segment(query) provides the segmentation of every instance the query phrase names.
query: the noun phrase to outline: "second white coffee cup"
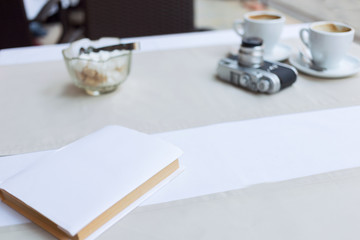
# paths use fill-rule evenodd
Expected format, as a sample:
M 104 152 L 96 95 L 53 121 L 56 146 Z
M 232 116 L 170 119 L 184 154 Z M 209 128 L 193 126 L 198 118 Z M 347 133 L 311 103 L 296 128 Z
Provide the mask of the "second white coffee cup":
M 278 42 L 282 32 L 283 27 L 285 23 L 285 17 L 281 14 L 269 11 L 254 11 L 245 14 L 243 19 L 239 19 L 234 21 L 233 27 L 236 33 L 242 37 L 258 37 L 263 39 L 264 44 L 265 54 L 270 54 Z
M 314 64 L 320 67 L 327 68 L 336 68 L 339 64 L 341 60 L 345 57 L 354 38 L 354 29 L 347 25 L 339 22 L 325 21 L 312 23 L 308 28 L 300 29 L 300 37 L 305 46 L 310 50 Z

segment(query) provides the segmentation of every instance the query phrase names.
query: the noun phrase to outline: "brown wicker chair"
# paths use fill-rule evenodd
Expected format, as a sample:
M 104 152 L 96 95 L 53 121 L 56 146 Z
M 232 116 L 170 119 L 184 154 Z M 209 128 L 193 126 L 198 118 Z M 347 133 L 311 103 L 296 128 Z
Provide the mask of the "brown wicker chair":
M 188 32 L 194 31 L 194 13 L 193 0 L 109 0 L 85 0 L 85 36 L 91 39 L 96 39 L 107 36 L 123 38 L 126 37 L 131 37 L 155 35 Z

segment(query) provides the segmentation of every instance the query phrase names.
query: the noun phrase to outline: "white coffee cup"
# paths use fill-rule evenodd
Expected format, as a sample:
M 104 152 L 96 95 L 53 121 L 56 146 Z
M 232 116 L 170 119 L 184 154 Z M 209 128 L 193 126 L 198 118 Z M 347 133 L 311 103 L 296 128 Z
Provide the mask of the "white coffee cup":
M 346 55 L 351 44 L 354 38 L 354 29 L 347 25 L 339 22 L 327 21 L 313 22 L 309 27 L 300 30 L 300 37 L 305 46 L 310 50 L 314 64 L 320 67 L 327 68 L 336 68 L 340 62 Z
M 258 37 L 263 39 L 265 54 L 271 54 L 271 53 L 278 42 L 282 32 L 283 27 L 285 23 L 285 17 L 281 14 L 269 11 L 254 11 L 252 12 L 246 13 L 242 19 L 235 20 L 233 26 L 236 33 L 242 37 Z

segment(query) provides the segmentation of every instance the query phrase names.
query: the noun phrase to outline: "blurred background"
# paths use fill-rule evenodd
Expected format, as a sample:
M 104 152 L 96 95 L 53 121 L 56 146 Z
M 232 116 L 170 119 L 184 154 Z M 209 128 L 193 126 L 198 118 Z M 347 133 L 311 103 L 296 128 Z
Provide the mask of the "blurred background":
M 281 12 L 286 15 L 288 24 L 326 20 L 337 20 L 353 26 L 360 33 L 360 0 L 295 0 L 291 1 L 285 0 L 157 0 L 153 1 L 147 0 L 0 0 L 0 22 L 2 31 L 0 41 L 0 49 L 25 46 L 53 44 L 70 42 L 85 37 L 92 39 L 97 39 L 104 36 L 127 37 L 145 36 L 186 32 L 225 29 L 230 29 L 234 20 L 242 17 L 245 12 L 257 10 L 269 10 Z M 360 36 L 356 34 L 356 41 Z

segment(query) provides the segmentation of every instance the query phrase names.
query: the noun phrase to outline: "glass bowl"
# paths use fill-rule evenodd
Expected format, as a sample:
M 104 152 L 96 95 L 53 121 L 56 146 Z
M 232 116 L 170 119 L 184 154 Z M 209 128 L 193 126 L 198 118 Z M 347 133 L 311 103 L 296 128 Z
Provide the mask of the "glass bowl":
M 68 49 L 64 49 L 62 52 L 67 69 L 74 84 L 80 88 L 84 89 L 89 95 L 95 96 L 114 91 L 119 85 L 125 81 L 130 71 L 131 57 L 131 51 L 125 50 L 104 51 L 78 54 L 71 54 L 75 52 L 70 46 Z

